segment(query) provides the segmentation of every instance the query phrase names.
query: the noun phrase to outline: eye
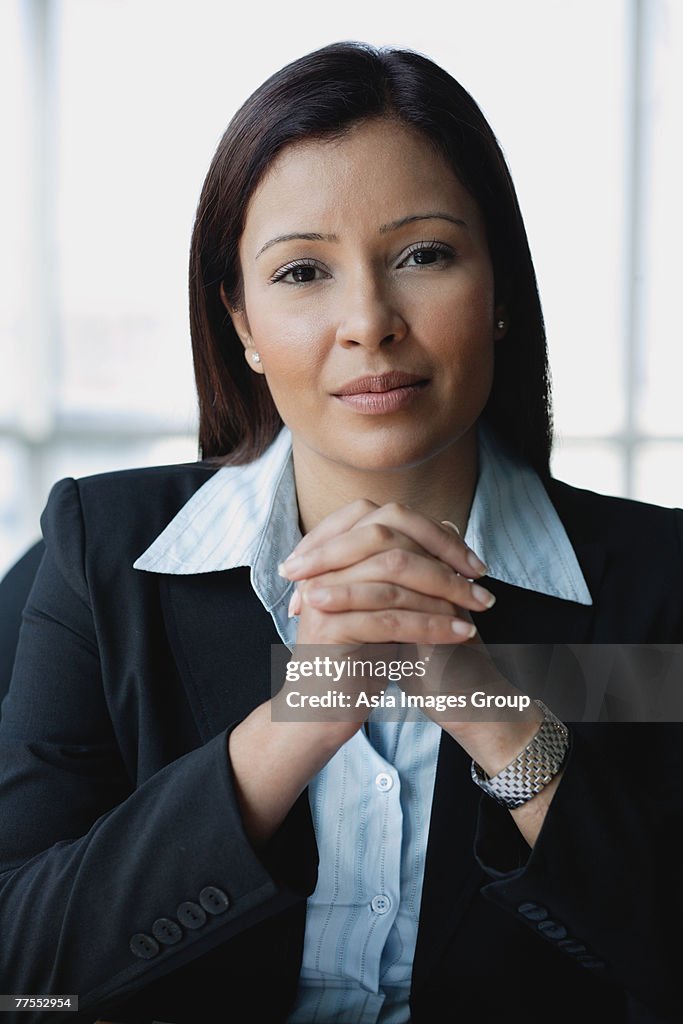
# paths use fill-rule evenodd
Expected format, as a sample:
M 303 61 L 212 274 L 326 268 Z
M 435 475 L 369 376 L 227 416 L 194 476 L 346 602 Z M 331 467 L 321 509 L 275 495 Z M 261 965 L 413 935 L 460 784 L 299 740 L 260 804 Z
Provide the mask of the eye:
M 416 243 L 410 246 L 407 254 L 398 266 L 423 266 L 448 263 L 453 259 L 455 254 L 451 248 L 443 243 L 433 240 L 432 241 Z M 414 260 L 412 264 L 407 261 Z
M 320 267 L 315 264 L 305 260 L 297 260 L 283 267 L 274 274 L 270 279 L 270 283 L 276 283 L 281 281 L 289 285 L 295 285 L 306 284 L 320 278 L 322 276 L 326 276 Z

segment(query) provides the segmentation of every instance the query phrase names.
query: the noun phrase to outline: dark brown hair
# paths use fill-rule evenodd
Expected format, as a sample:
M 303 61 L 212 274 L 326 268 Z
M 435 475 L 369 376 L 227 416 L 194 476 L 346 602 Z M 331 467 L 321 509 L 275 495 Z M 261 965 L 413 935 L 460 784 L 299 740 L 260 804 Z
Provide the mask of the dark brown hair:
M 362 121 L 386 116 L 421 132 L 442 153 L 483 213 L 494 271 L 497 303 L 504 303 L 509 324 L 507 335 L 496 347 L 493 387 L 484 414 L 510 448 L 547 478 L 552 440 L 549 375 L 544 325 L 526 233 L 511 177 L 495 136 L 475 101 L 448 73 L 426 57 L 411 50 L 373 47 L 359 42 L 339 42 L 309 53 L 276 72 L 249 97 L 232 119 L 219 144 L 201 191 L 192 238 L 190 261 L 190 326 L 199 405 L 199 457 L 238 464 L 255 460 L 273 440 L 282 424 L 263 377 L 246 366 L 241 345 L 220 297 L 221 282 L 232 304 L 240 305 L 242 288 L 238 252 L 249 200 L 271 163 L 285 146 L 303 140 L 337 138 Z

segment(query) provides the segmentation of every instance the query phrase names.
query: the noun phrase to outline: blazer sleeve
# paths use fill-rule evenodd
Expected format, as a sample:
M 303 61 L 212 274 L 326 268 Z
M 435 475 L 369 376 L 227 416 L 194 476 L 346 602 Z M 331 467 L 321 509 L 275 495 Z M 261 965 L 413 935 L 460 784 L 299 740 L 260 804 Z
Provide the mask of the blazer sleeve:
M 89 1011 L 130 995 L 260 921 L 302 901 L 316 887 L 317 851 L 301 839 L 307 796 L 302 794 L 267 850 L 257 856 L 244 831 L 227 753 L 227 735 L 235 723 L 205 744 L 181 756 L 136 788 L 125 770 L 101 683 L 98 645 L 85 570 L 83 521 L 76 482 L 67 479 L 54 486 L 41 522 L 47 548 L 25 608 L 13 674 L 0 723 L 0 972 L 2 992 L 79 995 L 80 1010 Z M 178 936 L 169 920 L 182 902 L 192 903 L 205 920 L 200 928 L 182 927 Z M 73 1014 L 53 1012 L 43 1017 L 23 1012 L 4 1016 L 9 1021 L 75 1019 Z
M 683 910 L 683 886 L 678 866 L 677 841 L 683 816 L 683 723 L 679 722 L 645 723 L 573 724 L 570 755 L 533 851 L 528 848 L 508 811 L 484 795 L 480 802 L 474 853 L 489 879 L 481 893 L 609 985 L 626 992 L 637 1020 L 674 1020 L 680 1013 L 680 958 L 683 945 L 679 928 Z M 683 644 L 683 575 L 679 571 L 669 594 L 669 634 L 661 642 Z M 683 512 L 674 509 L 674 526 L 680 547 L 672 556 L 673 565 L 683 566 Z

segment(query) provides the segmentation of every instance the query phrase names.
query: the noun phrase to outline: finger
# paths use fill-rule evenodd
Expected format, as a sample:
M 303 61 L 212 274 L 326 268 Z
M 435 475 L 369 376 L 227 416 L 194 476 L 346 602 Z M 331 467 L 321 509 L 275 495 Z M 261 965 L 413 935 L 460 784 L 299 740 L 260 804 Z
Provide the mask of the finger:
M 383 610 L 340 613 L 327 616 L 323 613 L 318 613 L 322 620 L 329 618 L 330 624 L 334 623 L 334 638 L 328 641 L 341 644 L 382 643 L 443 644 L 456 644 L 466 642 L 474 636 L 476 631 L 473 624 L 455 616 L 398 609 L 381 609 Z M 328 632 L 322 623 L 318 633 L 321 642 L 328 642 L 324 636 Z
M 370 523 L 380 522 L 404 533 L 433 556 L 444 561 L 465 576 L 482 576 L 488 571 L 487 566 L 461 538 L 457 526 L 447 520 L 440 523 L 409 507 L 393 502 L 370 511 L 355 523 L 354 530 Z
M 304 553 L 321 544 L 333 537 L 349 530 L 361 519 L 379 506 L 367 499 L 360 499 L 340 508 L 326 517 L 303 537 L 293 550 L 289 557 Z
M 342 569 L 361 561 L 378 552 L 392 548 L 402 548 L 419 550 L 419 545 L 406 535 L 381 523 L 373 523 L 361 528 L 354 528 L 331 538 L 306 552 L 290 557 L 278 567 L 279 574 L 289 579 L 299 579 L 318 575 L 324 572 Z
M 301 593 L 299 587 L 296 586 L 290 598 L 288 606 L 288 617 L 291 618 L 300 614 L 302 606 Z
M 335 536 L 371 523 L 380 522 L 400 530 L 433 555 L 444 560 L 459 572 L 468 577 L 476 577 L 487 573 L 487 567 L 461 539 L 456 525 L 447 520 L 440 523 L 410 508 L 392 502 L 380 507 L 364 498 L 343 507 L 330 515 L 304 537 L 289 556 L 278 568 L 279 573 L 288 578 L 299 577 L 299 559 Z
M 475 630 L 468 642 L 468 646 L 479 646 L 486 651 L 486 648 L 478 631 L 475 626 Z M 474 626 L 469 610 L 465 608 L 460 608 L 458 611 L 460 617 L 466 622 L 470 623 Z
M 459 607 L 477 611 L 488 610 L 495 602 L 495 596 L 484 587 L 458 574 L 444 563 L 422 553 L 401 548 L 392 548 L 343 569 L 314 575 L 308 581 L 306 588 L 309 593 L 320 587 L 373 582 L 392 584 L 430 597 L 444 600 Z
M 334 585 L 320 585 L 316 580 L 302 589 L 301 598 L 302 602 L 325 612 L 368 611 L 397 608 L 456 617 L 458 612 L 452 603 L 386 582 L 374 582 L 350 583 Z

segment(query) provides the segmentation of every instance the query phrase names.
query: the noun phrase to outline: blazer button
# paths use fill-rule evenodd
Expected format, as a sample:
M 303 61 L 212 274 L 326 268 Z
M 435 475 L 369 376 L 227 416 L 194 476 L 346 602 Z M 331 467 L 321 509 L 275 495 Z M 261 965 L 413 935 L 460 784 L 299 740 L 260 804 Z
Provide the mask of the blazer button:
M 229 908 L 230 902 L 225 892 L 218 888 L 213 886 L 207 886 L 202 889 L 199 895 L 199 901 L 202 908 L 210 914 L 215 915 L 222 913 Z
M 550 920 L 544 920 L 537 924 L 537 930 L 543 934 L 547 938 L 553 940 L 561 940 L 567 937 L 567 931 L 565 927 L 558 923 L 549 919 Z
M 517 907 L 518 912 L 523 916 L 529 920 L 536 921 L 542 921 L 548 917 L 548 911 L 543 907 L 531 902 L 526 902 Z
M 578 955 L 577 959 L 583 967 L 590 968 L 605 968 L 605 963 L 595 956 L 589 955 Z
M 199 928 L 206 922 L 207 918 L 205 911 L 198 904 L 191 901 L 185 901 L 178 906 L 177 911 L 177 916 L 180 923 L 189 929 L 194 930 Z
M 157 941 L 165 945 L 171 945 L 177 943 L 182 937 L 182 931 L 176 922 L 169 918 L 163 917 L 155 920 L 152 929 L 152 934 Z
M 136 933 L 130 938 L 129 946 L 133 954 L 138 957 L 144 959 L 151 959 L 159 953 L 159 945 L 152 937 L 144 933 Z
M 587 952 L 585 945 L 582 944 L 570 938 L 571 939 L 564 939 L 558 942 L 558 946 L 568 953 L 574 955 L 583 954 Z

